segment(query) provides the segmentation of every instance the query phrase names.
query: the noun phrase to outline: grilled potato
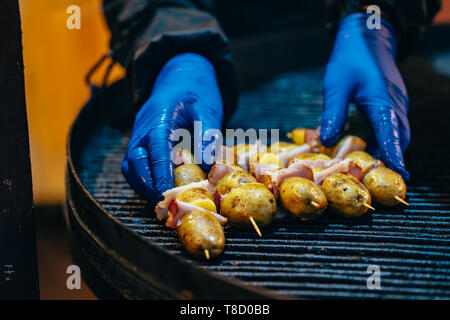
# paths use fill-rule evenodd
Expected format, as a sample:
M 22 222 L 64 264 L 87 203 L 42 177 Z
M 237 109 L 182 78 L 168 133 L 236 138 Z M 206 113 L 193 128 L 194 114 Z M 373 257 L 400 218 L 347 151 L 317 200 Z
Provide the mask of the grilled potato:
M 217 212 L 217 210 L 214 201 L 214 197 L 208 189 L 200 187 L 191 188 L 180 193 L 176 196 L 177 200 L 195 205 L 203 208 L 210 211 Z
M 221 179 L 219 181 L 216 186 L 217 191 L 222 195 L 228 194 L 232 189 L 242 186 L 249 183 L 256 182 L 256 179 L 249 173 L 244 170 L 238 170 L 228 174 Z
M 293 148 L 297 146 L 296 145 L 288 142 L 280 141 L 279 142 L 273 143 L 267 150 L 268 154 L 269 153 L 277 154 L 289 148 Z
M 382 162 L 373 158 L 371 155 L 363 151 L 353 151 L 345 156 L 344 159 L 350 158 L 351 159 L 359 166 L 360 166 L 363 172 L 364 173 L 372 167 L 377 165 L 378 164 L 382 164 Z
M 362 151 L 356 151 L 347 155 L 345 158 L 350 158 L 359 165 L 366 174 L 362 181 L 363 185 L 367 188 L 374 200 L 379 203 L 386 206 L 395 206 L 401 203 L 395 199 L 395 196 L 405 200 L 406 192 L 406 185 L 404 180 L 399 174 L 388 168 L 380 161 L 375 159 L 367 153 Z
M 251 226 L 250 217 L 253 217 L 258 226 L 262 227 L 267 225 L 272 221 L 277 209 L 276 200 L 274 196 L 263 184 L 254 182 L 246 184 L 240 187 L 234 188 L 223 200 L 221 204 L 221 214 L 226 217 L 231 225 L 244 226 Z
M 263 152 L 265 153 L 258 153 L 257 156 L 257 163 L 262 164 L 270 164 L 277 165 L 281 168 L 283 168 L 283 164 L 278 156 L 275 154 L 267 152 Z
M 214 215 L 206 211 L 200 210 L 195 210 L 186 214 L 181 219 L 181 223 L 178 229 L 178 234 L 181 241 L 191 255 L 197 258 L 206 258 L 205 254 L 205 250 L 208 250 L 208 255 L 212 258 L 220 254 L 223 250 L 225 243 L 225 235 L 222 227 Z
M 352 218 L 360 217 L 367 212 L 368 208 L 364 204 L 371 205 L 371 197 L 369 191 L 353 177 L 340 173 L 336 173 L 327 177 L 322 184 L 322 189 L 325 194 L 328 201 L 328 205 L 332 210 L 345 217 Z
M 327 207 L 327 198 L 321 189 L 313 182 L 307 179 L 299 177 L 292 177 L 285 180 L 280 187 L 280 196 L 283 206 L 296 216 L 300 217 L 303 220 L 310 220 L 319 217 Z
M 199 182 L 205 179 L 206 179 L 206 174 L 198 165 L 194 164 L 184 164 L 175 168 L 174 174 L 175 178 L 175 187 L 177 187 L 189 184 L 195 182 Z
M 318 153 L 303 153 L 305 154 L 300 154 L 295 157 L 296 159 L 305 160 L 316 160 L 320 159 L 325 160 L 330 160 L 332 159 L 328 156 L 324 154 Z
M 397 196 L 402 199 L 405 199 L 406 193 L 406 186 L 405 182 L 401 176 L 397 173 L 390 169 L 384 166 L 378 166 L 367 173 L 364 177 L 362 181 L 364 185 L 369 191 L 371 195 L 376 202 L 386 206 L 395 206 L 401 203 L 394 198 Z

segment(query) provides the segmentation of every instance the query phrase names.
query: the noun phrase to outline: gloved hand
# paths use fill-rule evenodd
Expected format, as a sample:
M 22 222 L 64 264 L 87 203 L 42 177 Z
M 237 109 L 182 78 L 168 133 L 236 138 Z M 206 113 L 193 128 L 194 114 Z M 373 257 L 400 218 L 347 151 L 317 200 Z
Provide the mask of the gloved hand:
M 192 129 L 194 121 L 202 121 L 202 133 L 211 128 L 220 130 L 223 117 L 223 111 L 222 98 L 219 90 L 214 67 L 207 59 L 200 55 L 192 53 L 185 53 L 176 56 L 169 60 L 161 70 L 154 84 L 150 98 L 146 101 L 137 114 L 135 120 L 127 150 L 121 168 L 123 174 L 133 189 L 152 204 L 160 200 L 162 192 L 174 187 L 174 171 L 171 153 L 174 143 L 170 139 L 171 134 L 178 128 Z M 199 147 L 203 149 L 206 142 Z
M 387 166 L 401 174 L 408 181 L 409 175 L 405 168 L 403 154 L 410 141 L 410 129 L 407 116 L 409 105 L 409 100 L 406 88 L 395 61 L 396 51 L 396 38 L 392 26 L 386 21 L 381 18 L 381 29 L 368 29 L 366 22 L 369 15 L 357 13 L 349 15 L 340 23 L 331 56 L 327 66 L 324 81 L 324 110 L 321 127 L 320 138 L 323 145 L 328 146 L 334 145 L 341 136 L 346 121 L 349 102 L 354 102 L 368 118 L 373 130 L 376 140 L 377 149 L 374 155 L 381 158 Z

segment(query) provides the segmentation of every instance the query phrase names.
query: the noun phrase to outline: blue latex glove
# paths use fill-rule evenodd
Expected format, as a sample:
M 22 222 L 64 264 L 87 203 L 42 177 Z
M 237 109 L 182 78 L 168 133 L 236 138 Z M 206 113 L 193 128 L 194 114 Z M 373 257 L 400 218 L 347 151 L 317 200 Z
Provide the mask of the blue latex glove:
M 368 29 L 366 25 L 368 14 L 351 14 L 341 22 L 339 27 L 330 59 L 327 66 L 324 81 L 324 110 L 320 135 L 321 143 L 326 146 L 333 146 L 341 136 L 346 121 L 349 102 L 354 102 L 367 117 L 372 127 L 377 142 L 374 155 L 381 158 L 387 166 L 401 174 L 407 181 L 410 175 L 406 170 L 403 155 L 410 141 L 410 129 L 407 116 L 409 105 L 409 100 L 406 88 L 395 61 L 396 49 L 396 38 L 392 26 L 386 21 L 381 18 L 381 29 Z
M 201 55 L 190 53 L 184 53 L 174 57 L 167 62 L 160 72 L 154 84 L 150 98 L 143 105 L 136 116 L 127 150 L 122 165 L 122 173 L 133 189 L 152 204 L 160 200 L 162 192 L 174 187 L 174 171 L 171 153 L 174 144 L 170 139 L 170 135 L 177 129 L 182 128 L 191 129 L 195 121 L 202 121 L 202 131 L 204 132 L 210 128 L 220 129 L 223 117 L 223 111 L 222 98 L 218 86 L 215 70 L 212 64 Z

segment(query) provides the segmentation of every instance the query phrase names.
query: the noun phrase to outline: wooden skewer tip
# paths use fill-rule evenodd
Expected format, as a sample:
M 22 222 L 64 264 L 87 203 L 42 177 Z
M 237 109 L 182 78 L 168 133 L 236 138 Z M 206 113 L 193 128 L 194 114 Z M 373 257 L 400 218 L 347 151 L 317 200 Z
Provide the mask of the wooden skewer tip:
M 253 218 L 254 217 L 250 217 L 249 219 L 257 233 L 261 238 L 262 236 L 261 232 L 258 226 Z
M 319 208 L 321 206 L 319 204 L 313 201 L 311 201 L 311 205 L 315 207 L 315 208 Z
M 370 209 L 375 211 L 375 208 L 370 205 L 366 203 L 364 203 L 364 206 Z
M 394 196 L 394 199 L 401 203 L 406 205 L 409 206 L 409 203 L 404 200 L 398 196 Z
M 287 138 L 291 139 L 292 137 L 292 133 L 290 132 L 286 134 Z
M 210 254 L 208 250 L 209 249 L 204 249 L 204 253 L 207 260 L 211 259 L 210 258 Z

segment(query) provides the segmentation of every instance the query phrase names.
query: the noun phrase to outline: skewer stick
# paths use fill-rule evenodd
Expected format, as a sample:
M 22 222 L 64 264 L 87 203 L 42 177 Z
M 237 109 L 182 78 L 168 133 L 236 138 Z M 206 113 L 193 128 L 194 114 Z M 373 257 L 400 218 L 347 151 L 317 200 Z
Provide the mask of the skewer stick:
M 310 204 L 316 208 L 319 208 L 321 206 L 319 204 L 313 201 L 309 202 L 312 203 Z
M 204 253 L 207 260 L 211 259 L 210 258 L 210 254 L 208 250 L 209 249 L 204 249 Z
M 290 132 L 286 134 L 287 138 L 292 139 L 292 133 Z
M 394 196 L 394 199 L 401 203 L 406 205 L 409 206 L 409 203 L 404 200 L 398 196 Z
M 258 226 L 253 218 L 254 217 L 249 217 L 250 221 L 252 224 L 257 233 L 261 238 L 262 236 L 261 232 Z
M 368 208 L 375 211 L 375 208 L 370 205 L 366 203 L 363 204 L 363 205 Z

